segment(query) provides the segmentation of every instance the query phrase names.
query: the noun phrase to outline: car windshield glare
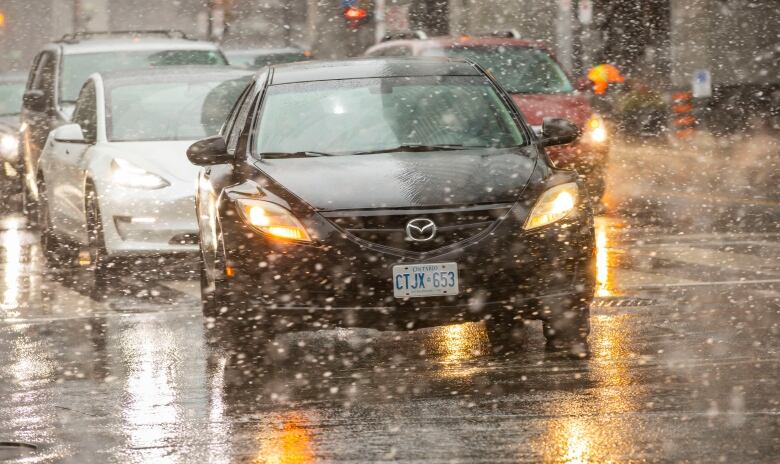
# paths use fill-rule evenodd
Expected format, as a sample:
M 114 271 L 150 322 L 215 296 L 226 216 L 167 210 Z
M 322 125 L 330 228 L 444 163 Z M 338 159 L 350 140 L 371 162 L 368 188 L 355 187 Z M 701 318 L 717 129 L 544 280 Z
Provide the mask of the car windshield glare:
M 510 46 L 483 46 L 467 47 L 463 46 L 429 52 L 431 54 L 470 59 L 479 64 L 492 73 L 501 84 L 511 93 L 536 93 L 541 94 L 573 92 L 573 88 L 567 76 L 555 60 L 546 51 L 530 47 Z
M 228 80 L 207 80 L 183 82 L 149 82 L 137 84 L 113 86 L 107 93 L 107 129 L 109 141 L 118 141 L 196 140 L 218 133 L 221 126 L 230 110 L 250 78 L 246 77 Z
M 161 50 L 132 51 L 130 52 L 109 52 L 78 54 L 64 56 L 60 102 L 72 102 L 76 100 L 82 85 L 92 73 L 144 68 L 160 66 L 195 65 L 226 65 L 225 59 L 218 50 Z
M 403 146 L 446 146 L 507 148 L 524 144 L 523 132 L 510 109 L 487 79 L 480 76 L 430 76 L 424 77 L 371 78 L 296 83 L 271 86 L 261 110 L 260 120 L 255 138 L 254 154 L 316 152 L 344 155 L 384 151 L 404 151 Z

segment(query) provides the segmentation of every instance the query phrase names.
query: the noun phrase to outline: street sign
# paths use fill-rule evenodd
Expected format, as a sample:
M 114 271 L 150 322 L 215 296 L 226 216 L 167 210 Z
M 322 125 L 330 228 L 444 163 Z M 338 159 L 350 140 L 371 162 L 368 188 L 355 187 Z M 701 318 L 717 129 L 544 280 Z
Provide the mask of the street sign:
M 712 82 L 710 70 L 696 70 L 694 73 L 692 83 L 692 94 L 694 98 L 707 98 L 712 96 Z
M 356 5 L 358 2 L 358 0 L 341 0 L 341 4 L 342 8 L 348 8 L 356 6 Z

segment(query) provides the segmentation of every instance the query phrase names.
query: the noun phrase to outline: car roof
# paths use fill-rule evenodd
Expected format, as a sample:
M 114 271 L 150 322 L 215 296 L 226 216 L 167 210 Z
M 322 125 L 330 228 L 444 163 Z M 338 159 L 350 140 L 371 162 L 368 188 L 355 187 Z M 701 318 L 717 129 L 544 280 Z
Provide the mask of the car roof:
M 54 48 L 61 47 L 63 54 L 69 55 L 74 54 L 84 54 L 88 53 L 138 51 L 149 50 L 219 50 L 219 47 L 214 43 L 210 42 L 185 39 L 168 39 L 156 37 L 139 37 L 106 38 L 92 39 L 72 43 L 68 42 L 57 42 L 50 44 L 49 48 Z
M 177 81 L 192 82 L 222 78 L 226 80 L 239 78 L 245 76 L 253 76 L 253 71 L 225 66 L 161 66 L 150 68 L 104 72 L 99 74 L 106 86 L 119 86 L 131 83 L 147 83 L 171 81 Z
M 482 73 L 468 60 L 443 57 L 400 57 L 398 58 L 360 58 L 332 61 L 310 61 L 276 65 L 269 67 L 273 70 L 272 85 L 301 82 L 384 77 L 402 77 L 447 75 L 478 76 Z

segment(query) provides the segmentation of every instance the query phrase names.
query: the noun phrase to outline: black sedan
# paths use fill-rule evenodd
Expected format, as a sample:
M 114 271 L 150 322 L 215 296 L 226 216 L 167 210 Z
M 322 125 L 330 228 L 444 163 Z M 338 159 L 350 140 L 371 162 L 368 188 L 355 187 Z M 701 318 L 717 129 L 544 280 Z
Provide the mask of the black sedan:
M 491 76 L 474 63 L 456 59 L 361 59 L 336 62 L 314 62 L 272 66 L 259 72 L 238 101 L 220 135 L 197 142 L 187 151 L 190 161 L 202 167 L 197 196 L 201 253 L 201 282 L 204 313 L 212 322 L 232 321 L 252 328 L 252 334 L 294 329 L 303 321 L 321 328 L 329 323 L 368 324 L 381 329 L 408 329 L 453 322 L 485 320 L 495 350 L 510 348 L 524 318 L 542 319 L 549 347 L 586 348 L 594 283 L 594 242 L 592 210 L 586 192 L 574 172 L 555 169 L 542 147 L 574 141 L 577 128 L 563 119 L 546 120 L 540 138 L 536 136 L 508 95 Z

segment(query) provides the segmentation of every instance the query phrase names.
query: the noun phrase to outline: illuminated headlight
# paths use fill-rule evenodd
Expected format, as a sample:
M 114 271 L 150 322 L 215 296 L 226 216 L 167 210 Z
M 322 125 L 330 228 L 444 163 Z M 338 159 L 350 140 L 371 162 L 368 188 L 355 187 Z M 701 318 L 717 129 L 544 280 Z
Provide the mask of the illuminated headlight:
M 533 208 L 525 224 L 524 229 L 529 230 L 547 225 L 555 222 L 567 216 L 576 207 L 578 200 L 578 188 L 576 183 L 566 183 L 554 187 L 543 193 Z
M 273 203 L 259 200 L 246 200 L 242 199 L 237 201 L 238 208 L 245 222 L 258 231 L 262 233 L 276 238 L 307 242 L 311 241 L 310 237 L 301 223 L 291 212 Z
M 607 140 L 608 136 L 606 125 L 602 117 L 594 113 L 588 120 L 585 127 L 585 132 L 586 136 L 590 141 L 598 143 L 603 143 Z
M 3 134 L 0 138 L 0 156 L 7 160 L 11 160 L 16 159 L 19 142 L 17 136 L 10 134 Z
M 112 177 L 113 183 L 123 186 L 128 187 L 153 190 L 162 188 L 170 185 L 166 180 L 157 175 L 151 173 L 125 160 L 118 158 L 114 158 L 111 163 Z

